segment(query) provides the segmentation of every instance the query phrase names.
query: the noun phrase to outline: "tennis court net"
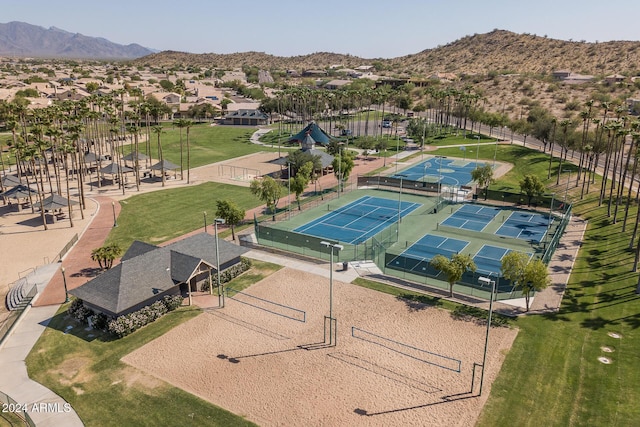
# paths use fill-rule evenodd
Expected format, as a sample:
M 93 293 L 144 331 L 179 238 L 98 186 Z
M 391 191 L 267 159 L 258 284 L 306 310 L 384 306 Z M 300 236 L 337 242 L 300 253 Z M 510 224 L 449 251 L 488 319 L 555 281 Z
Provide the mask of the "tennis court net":
M 328 211 L 343 215 L 363 218 L 363 217 L 375 219 L 381 219 L 383 220 L 394 219 L 398 216 L 398 212 L 394 210 L 370 205 L 364 205 L 368 207 L 364 207 L 344 207 L 340 207 L 334 208 L 330 204 L 326 206 Z
M 485 220 L 488 222 L 494 219 L 497 214 L 498 213 L 492 214 L 487 214 L 475 213 L 463 210 L 459 210 L 455 212 L 454 211 L 454 216 L 457 216 L 465 218 L 474 220 L 475 219 L 480 219 Z

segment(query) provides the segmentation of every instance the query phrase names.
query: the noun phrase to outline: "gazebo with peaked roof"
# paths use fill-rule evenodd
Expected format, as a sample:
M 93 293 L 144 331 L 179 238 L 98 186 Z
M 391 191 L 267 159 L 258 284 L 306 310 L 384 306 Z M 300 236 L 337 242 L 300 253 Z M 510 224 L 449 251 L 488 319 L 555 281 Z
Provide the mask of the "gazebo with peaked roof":
M 312 137 L 309 132 L 302 141 L 301 147 L 300 151 L 309 153 L 313 156 L 319 156 L 322 167 L 323 176 L 328 168 L 332 166 L 334 157 L 323 150 L 314 149 L 315 141 Z M 274 160 L 271 162 L 283 166 L 288 164 L 288 155 L 287 157 L 282 157 Z
M 324 145 L 328 144 L 334 138 L 328 134 L 323 130 L 312 120 L 304 129 L 297 134 L 289 138 L 289 142 L 303 142 L 307 136 L 311 136 L 314 142 Z

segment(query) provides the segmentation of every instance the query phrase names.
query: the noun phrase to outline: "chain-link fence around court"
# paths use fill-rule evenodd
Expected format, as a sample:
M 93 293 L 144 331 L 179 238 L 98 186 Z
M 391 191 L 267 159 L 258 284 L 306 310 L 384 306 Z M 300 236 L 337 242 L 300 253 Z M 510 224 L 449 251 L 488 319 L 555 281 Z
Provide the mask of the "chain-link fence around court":
M 320 201 L 314 200 L 315 207 L 300 211 L 294 221 L 290 216 L 283 215 L 281 220 L 256 222 L 256 236 L 260 245 L 325 260 L 331 259 L 329 249 L 320 242 L 327 241 L 343 245 L 343 250 L 334 253 L 334 262 L 343 262 L 371 260 L 386 274 L 422 284 L 448 289 L 448 284 L 443 279 L 442 274 L 431 267 L 428 259 L 417 259 L 401 254 L 422 236 L 429 233 L 461 239 L 470 242 L 468 250 L 474 253 L 484 244 L 492 245 L 527 253 L 548 263 L 569 221 L 571 206 L 552 198 L 541 197 L 537 200 L 538 210 L 550 215 L 549 227 L 545 236 L 540 242 L 530 241 L 496 235 L 495 231 L 509 216 L 510 212 L 520 210 L 520 194 L 497 192 L 487 194 L 487 204 L 494 197 L 498 198 L 500 208 L 505 210 L 504 214 L 498 215 L 488 229 L 482 232 L 441 225 L 442 221 L 457 209 L 456 203 L 433 191 L 420 190 L 407 192 L 411 182 L 400 191 L 400 181 L 397 188 L 393 185 L 378 185 L 378 178 L 359 177 L 357 181 L 364 189 L 354 189 L 340 198 L 336 195 Z M 367 194 L 381 195 L 388 198 L 419 200 L 424 206 L 398 221 L 392 223 L 375 235 L 360 244 L 351 244 L 296 232 L 294 229 L 362 196 Z M 486 298 L 490 295 L 487 287 L 479 284 L 479 277 L 488 274 L 468 273 L 453 287 L 456 292 Z M 491 280 L 495 278 L 498 291 L 498 299 L 516 298 L 523 295 L 508 281 L 499 277 L 499 272 L 489 274 Z M 505 200 L 518 200 L 515 204 L 506 205 Z M 484 203 L 483 195 L 476 203 Z M 446 206 L 451 203 L 451 208 Z

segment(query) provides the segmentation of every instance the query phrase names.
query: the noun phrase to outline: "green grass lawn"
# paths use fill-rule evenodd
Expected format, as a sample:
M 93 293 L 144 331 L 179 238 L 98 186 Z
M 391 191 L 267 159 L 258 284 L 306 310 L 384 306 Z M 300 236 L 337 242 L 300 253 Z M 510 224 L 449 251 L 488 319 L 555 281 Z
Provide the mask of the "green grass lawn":
M 254 424 L 227 411 L 153 377 L 139 372 L 120 361 L 122 357 L 201 313 L 199 309 L 184 307 L 168 314 L 155 322 L 124 338 L 115 340 L 110 336 L 95 331 L 87 332 L 82 325 L 67 317 L 65 311 L 59 312 L 53 319 L 26 360 L 30 377 L 46 386 L 69 402 L 87 426 L 183 426 L 187 425 L 210 426 L 249 426 Z M 196 367 L 205 361 L 184 360 Z M 64 333 L 66 326 L 75 326 L 69 333 Z
M 113 228 L 106 243 L 118 243 L 125 251 L 135 239 L 154 244 L 160 243 L 182 235 L 201 227 L 204 231 L 204 216 L 203 212 L 207 212 L 207 220 L 210 227 L 215 216 L 217 200 L 232 200 L 241 208 L 247 210 L 263 204 L 251 194 L 248 188 L 219 183 L 209 182 L 194 186 L 169 189 L 136 195 L 121 201 L 122 210 L 118 218 L 118 227 Z
M 262 151 L 274 151 L 273 149 L 261 145 L 250 143 L 250 137 L 258 128 L 248 127 L 220 126 L 210 126 L 207 122 L 191 126 L 189 138 L 191 150 L 191 168 L 197 167 Z M 165 132 L 160 135 L 164 158 L 180 166 L 180 129 L 169 124 L 164 124 Z M 182 128 L 183 156 L 183 167 L 186 172 L 187 165 L 186 128 Z M 158 159 L 157 146 L 157 134 L 151 133 L 151 154 L 154 159 Z M 139 151 L 144 152 L 144 144 L 140 143 Z M 133 148 L 125 147 L 125 154 Z
M 589 225 L 566 291 L 560 311 L 556 314 L 526 316 L 518 320 L 520 332 L 504 364 L 479 422 L 479 426 L 588 426 L 635 426 L 640 418 L 640 372 L 638 368 L 640 344 L 640 298 L 634 293 L 639 275 L 631 270 L 634 253 L 628 248 L 632 223 L 622 233 L 622 221 L 614 225 L 606 213 L 606 207 L 597 207 L 598 187 L 592 186 L 591 194 L 585 200 L 574 203 L 574 214 L 588 221 Z M 602 356 L 611 358 L 612 364 L 606 365 L 597 360 Z M 609 336 L 609 332 L 619 333 L 623 338 L 616 339 Z M 603 346 L 612 349 L 612 354 L 602 350 Z M 634 221 L 636 207 L 629 217 Z

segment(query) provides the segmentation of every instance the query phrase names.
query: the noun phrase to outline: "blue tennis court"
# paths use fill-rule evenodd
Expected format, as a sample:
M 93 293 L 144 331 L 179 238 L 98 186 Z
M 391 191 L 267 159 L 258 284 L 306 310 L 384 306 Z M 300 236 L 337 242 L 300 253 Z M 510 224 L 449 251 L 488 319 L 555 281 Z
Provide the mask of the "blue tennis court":
M 404 251 L 395 257 L 387 263 L 387 267 L 396 268 L 401 267 L 402 269 L 410 271 L 424 271 L 431 268 L 428 263 L 437 255 L 442 255 L 450 259 L 453 254 L 460 253 L 470 242 L 461 240 L 428 234 L 427 234 L 410 246 Z
M 440 254 L 450 258 L 452 254 L 460 253 L 470 242 L 461 240 L 433 235 L 427 234 L 418 241 L 405 250 L 401 255 L 410 256 L 416 258 L 420 258 L 430 260 L 436 255 Z
M 501 275 L 502 266 L 501 261 L 503 257 L 513 250 L 489 245 L 483 245 L 479 251 L 474 255 L 473 260 L 477 268 L 476 272 L 485 275 L 496 277 Z M 531 254 L 527 253 L 530 257 Z
M 486 163 L 477 163 L 474 161 L 463 161 L 459 159 L 449 159 L 445 157 L 435 157 L 419 163 L 401 171 L 392 177 L 400 178 L 399 175 L 408 180 L 435 183 L 440 182 L 444 185 L 460 186 L 470 184 L 473 180 L 470 173 L 477 167 L 483 167 Z
M 502 226 L 497 230 L 495 234 L 519 239 L 532 241 L 538 243 L 543 240 L 550 225 L 550 218 L 546 215 L 524 212 L 513 212 L 506 220 Z
M 422 205 L 418 203 L 404 202 L 388 199 L 369 196 L 364 196 L 352 202 L 322 216 L 293 230 L 295 232 L 301 233 L 331 240 L 351 244 L 357 244 L 361 243 L 397 221 L 399 217 L 404 217 Z
M 498 209 L 485 206 L 465 204 L 461 206 L 458 210 L 445 219 L 441 224 L 447 226 L 476 231 L 481 231 L 499 214 L 500 210 Z

